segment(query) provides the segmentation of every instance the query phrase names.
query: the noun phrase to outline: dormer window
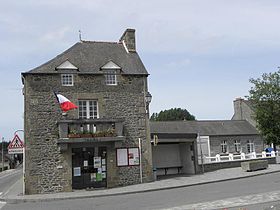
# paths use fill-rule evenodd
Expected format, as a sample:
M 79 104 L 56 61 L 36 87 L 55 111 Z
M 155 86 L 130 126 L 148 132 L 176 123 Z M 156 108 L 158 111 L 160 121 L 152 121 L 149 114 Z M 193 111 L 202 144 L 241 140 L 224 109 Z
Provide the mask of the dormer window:
M 61 80 L 62 86 L 73 86 L 74 84 L 73 74 L 61 74 Z
M 106 70 L 105 72 L 104 70 L 105 78 L 105 84 L 108 85 L 117 85 L 117 83 L 116 70 Z
M 65 61 L 60 64 L 60 65 L 55 68 L 60 74 L 61 72 L 61 82 L 62 86 L 73 86 L 74 84 L 74 73 L 80 70 L 74 65 L 68 60 Z
M 108 85 L 117 85 L 117 71 L 118 73 L 121 69 L 121 67 L 116 64 L 112 61 L 107 62 L 105 65 L 104 64 L 101 68 L 102 72 L 103 71 L 105 78 L 105 84 Z
M 67 60 L 65 61 L 55 68 L 57 70 L 74 70 L 78 71 L 78 67 L 74 66 L 70 61 Z

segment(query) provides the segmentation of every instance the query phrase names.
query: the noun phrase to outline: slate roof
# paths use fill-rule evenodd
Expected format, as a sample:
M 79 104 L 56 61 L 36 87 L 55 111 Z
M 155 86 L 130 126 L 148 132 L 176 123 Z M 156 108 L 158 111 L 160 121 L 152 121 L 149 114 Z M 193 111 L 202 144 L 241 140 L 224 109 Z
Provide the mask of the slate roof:
M 173 134 L 177 133 L 178 134 L 198 133 L 205 136 L 216 136 L 239 135 L 259 135 L 258 131 L 250 124 L 245 120 L 217 120 L 219 121 L 213 120 L 215 121 L 170 121 L 154 122 L 150 122 L 150 127 L 151 133 Z
M 59 55 L 44 64 L 23 74 L 34 73 L 56 73 L 58 72 L 55 68 L 67 60 L 73 64 L 74 66 L 78 67 L 78 73 L 82 73 L 99 74 L 103 72 L 99 68 L 101 67 L 110 61 L 112 61 L 121 67 L 122 74 L 130 74 L 149 75 L 143 64 L 137 52 L 127 52 L 123 44 L 119 42 L 100 42 L 86 41 L 82 41 L 77 43 Z

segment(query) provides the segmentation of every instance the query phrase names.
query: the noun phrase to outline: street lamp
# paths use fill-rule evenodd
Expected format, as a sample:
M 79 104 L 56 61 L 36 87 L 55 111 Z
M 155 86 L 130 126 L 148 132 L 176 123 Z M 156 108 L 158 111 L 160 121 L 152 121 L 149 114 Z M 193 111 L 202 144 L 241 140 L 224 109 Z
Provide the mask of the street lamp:
M 148 112 L 148 108 L 150 103 L 151 103 L 152 99 L 152 96 L 150 92 L 147 92 L 145 96 L 146 107 L 146 111 Z
M 146 103 L 149 104 L 152 100 L 152 96 L 150 92 L 147 92 L 146 96 L 145 97 Z

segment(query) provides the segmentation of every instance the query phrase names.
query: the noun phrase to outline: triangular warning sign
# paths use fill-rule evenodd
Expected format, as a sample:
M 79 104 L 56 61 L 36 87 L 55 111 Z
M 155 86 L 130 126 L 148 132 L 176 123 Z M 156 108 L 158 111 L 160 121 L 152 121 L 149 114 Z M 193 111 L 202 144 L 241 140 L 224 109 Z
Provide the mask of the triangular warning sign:
M 13 139 L 9 145 L 8 144 L 8 149 L 23 148 L 23 143 L 19 137 L 18 135 L 15 135 Z

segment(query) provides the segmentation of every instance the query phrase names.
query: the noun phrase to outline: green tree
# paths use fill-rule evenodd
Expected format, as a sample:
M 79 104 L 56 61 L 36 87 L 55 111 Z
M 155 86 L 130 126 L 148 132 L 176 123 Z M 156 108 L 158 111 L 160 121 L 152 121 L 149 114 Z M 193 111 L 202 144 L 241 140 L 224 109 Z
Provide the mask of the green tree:
M 248 99 L 252 101 L 255 109 L 255 118 L 259 132 L 260 132 L 266 141 L 267 145 L 268 144 L 274 143 L 274 150 L 276 150 L 276 145 L 280 145 L 280 69 L 276 72 L 272 73 L 267 73 L 263 74 L 261 78 L 255 79 L 250 79 L 250 82 L 254 85 L 250 88 Z
M 168 121 L 185 120 L 195 120 L 195 116 L 191 115 L 186 109 L 176 108 L 172 108 L 168 110 L 161 111 L 158 113 L 153 113 L 151 116 L 151 121 Z
M 8 151 L 8 146 L 10 142 L 5 142 L 5 141 L 2 143 L 1 141 L 0 146 L 0 153 L 2 150 L 2 145 L 3 145 L 3 149 L 5 152 Z

